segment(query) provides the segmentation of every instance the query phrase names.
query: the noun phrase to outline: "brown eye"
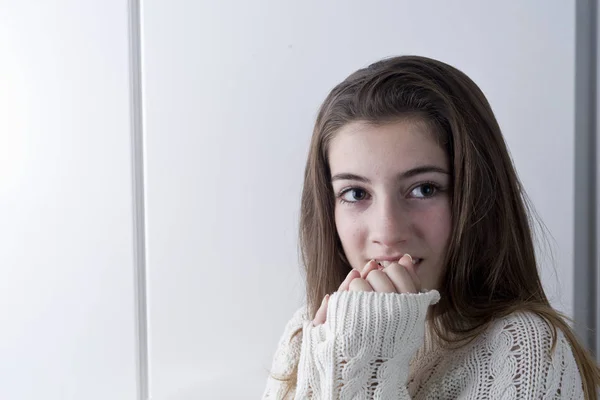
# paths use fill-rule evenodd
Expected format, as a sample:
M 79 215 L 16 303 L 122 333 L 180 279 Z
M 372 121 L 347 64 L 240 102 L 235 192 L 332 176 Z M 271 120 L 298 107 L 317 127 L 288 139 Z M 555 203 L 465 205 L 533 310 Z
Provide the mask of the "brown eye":
M 411 196 L 417 198 L 427 198 L 431 197 L 436 194 L 436 193 L 438 189 L 434 184 L 428 183 L 424 183 L 414 188 L 411 192 Z
M 362 189 L 358 188 L 352 188 L 343 192 L 340 196 L 342 200 L 342 201 L 351 203 L 360 201 L 365 199 L 367 195 L 366 191 Z

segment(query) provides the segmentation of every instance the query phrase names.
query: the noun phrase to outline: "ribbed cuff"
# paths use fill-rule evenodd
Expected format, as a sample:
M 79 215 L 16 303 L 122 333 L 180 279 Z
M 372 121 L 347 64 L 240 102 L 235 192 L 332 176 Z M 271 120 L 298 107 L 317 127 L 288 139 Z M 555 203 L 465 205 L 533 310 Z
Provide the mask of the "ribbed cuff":
M 354 398 L 374 398 L 378 399 L 401 398 L 407 393 L 406 385 L 410 360 L 424 341 L 425 323 L 428 307 L 438 301 L 440 296 L 437 291 L 415 294 L 408 294 L 346 291 L 333 293 L 329 300 L 326 322 L 316 327 L 308 320 L 304 325 L 303 341 L 299 367 L 297 398 L 315 397 L 321 399 Z
M 337 292 L 330 296 L 325 326 L 334 333 L 336 337 L 343 338 L 340 344 L 343 353 L 347 350 L 360 347 L 365 351 L 365 346 L 369 348 L 368 352 L 386 358 L 396 358 L 401 353 L 409 353 L 407 361 L 422 343 L 424 333 L 426 316 L 429 306 L 438 302 L 441 297 L 437 291 L 433 290 L 423 293 L 407 294 L 351 291 Z M 347 354 L 351 357 L 355 355 Z

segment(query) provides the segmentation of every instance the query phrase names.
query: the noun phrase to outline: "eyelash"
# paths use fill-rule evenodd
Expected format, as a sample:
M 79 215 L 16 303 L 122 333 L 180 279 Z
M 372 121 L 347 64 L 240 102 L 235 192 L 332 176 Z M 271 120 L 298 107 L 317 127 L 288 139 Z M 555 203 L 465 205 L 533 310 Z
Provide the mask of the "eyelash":
M 426 182 L 422 182 L 416 185 L 409 190 L 409 193 L 411 193 L 416 189 L 420 187 L 428 185 L 433 187 L 434 191 L 432 195 L 425 197 L 420 198 L 415 196 L 415 199 L 420 200 L 425 200 L 433 197 L 440 192 L 444 190 L 437 184 L 433 182 Z M 361 190 L 367 192 L 366 190 L 360 187 L 350 187 L 342 190 L 337 196 L 337 197 L 341 204 L 352 205 L 360 202 L 363 200 L 349 201 L 342 198 L 347 193 L 353 190 Z

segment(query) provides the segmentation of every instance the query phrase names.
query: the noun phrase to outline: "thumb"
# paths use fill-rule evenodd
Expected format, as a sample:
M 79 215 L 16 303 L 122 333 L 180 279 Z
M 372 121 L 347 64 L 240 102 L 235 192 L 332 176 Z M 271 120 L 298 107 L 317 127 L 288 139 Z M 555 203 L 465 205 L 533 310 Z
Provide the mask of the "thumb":
M 325 323 L 326 319 L 327 311 L 327 307 L 329 298 L 329 294 L 324 297 L 324 298 L 320 307 L 317 311 L 315 317 L 313 321 L 313 326 L 317 326 L 322 324 Z

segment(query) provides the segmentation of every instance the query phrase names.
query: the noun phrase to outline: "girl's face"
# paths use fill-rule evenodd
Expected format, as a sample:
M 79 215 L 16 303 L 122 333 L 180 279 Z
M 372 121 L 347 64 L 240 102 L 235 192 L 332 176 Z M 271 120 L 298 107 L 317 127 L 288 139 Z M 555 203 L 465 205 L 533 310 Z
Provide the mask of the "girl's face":
M 434 134 L 428 130 L 425 124 L 414 120 L 407 119 L 379 126 L 371 125 L 365 122 L 354 122 L 345 126 L 337 132 L 330 144 L 328 156 L 335 199 L 335 223 L 346 256 L 352 267 L 360 272 L 370 259 L 381 261 L 397 261 L 405 253 L 410 254 L 416 262 L 415 269 L 424 290 L 438 288 L 443 270 L 443 262 L 451 228 L 450 189 L 451 180 L 448 156 L 436 141 Z

